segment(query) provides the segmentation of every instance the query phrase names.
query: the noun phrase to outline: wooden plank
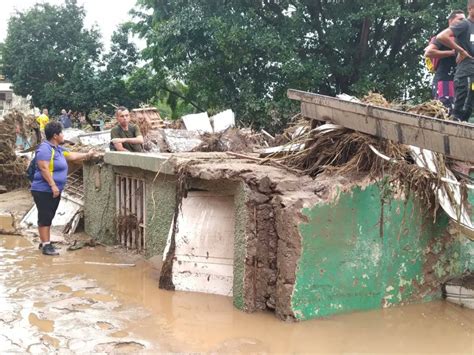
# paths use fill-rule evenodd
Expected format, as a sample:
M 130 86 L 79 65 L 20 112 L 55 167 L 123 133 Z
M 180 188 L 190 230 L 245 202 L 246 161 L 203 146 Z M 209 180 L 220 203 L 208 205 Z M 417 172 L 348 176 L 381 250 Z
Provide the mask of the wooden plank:
M 354 130 L 375 136 L 385 138 L 400 143 L 413 145 L 444 154 L 458 160 L 474 162 L 474 147 L 473 143 L 474 131 L 474 126 L 466 123 L 447 121 L 380 108 L 376 108 L 370 105 L 359 104 L 314 94 L 298 92 L 290 90 L 288 97 L 302 101 L 301 106 L 302 115 L 309 118 L 324 121 L 328 120 L 332 122 Z
M 331 117 L 331 121 L 335 123 L 360 132 L 402 143 L 416 146 L 438 152 L 463 161 L 474 161 L 473 148 L 473 141 L 465 138 L 455 137 L 435 131 L 427 131 L 421 128 L 386 121 L 382 121 L 377 119 L 352 113 L 350 121 L 347 118 L 348 113 L 325 107 L 316 106 L 312 104 L 302 103 L 302 112 L 304 116 L 311 117 L 317 116 L 327 118 Z
M 375 106 L 367 104 L 351 102 L 335 98 L 322 95 L 294 90 L 288 90 L 288 97 L 295 100 L 331 108 L 349 113 L 356 113 L 362 115 L 402 124 L 413 126 L 428 130 L 436 131 L 451 135 L 470 139 L 474 139 L 474 126 L 468 123 L 443 120 L 426 116 L 409 113 Z

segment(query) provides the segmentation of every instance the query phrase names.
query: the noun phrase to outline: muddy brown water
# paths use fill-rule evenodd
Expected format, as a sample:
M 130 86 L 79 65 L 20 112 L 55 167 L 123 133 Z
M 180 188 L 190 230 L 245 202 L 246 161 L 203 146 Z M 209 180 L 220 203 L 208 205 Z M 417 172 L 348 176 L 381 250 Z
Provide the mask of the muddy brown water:
M 161 291 L 157 286 L 157 272 L 151 264 L 139 259 L 135 267 L 88 265 L 84 262 L 127 263 L 131 261 L 129 257 L 99 248 L 67 252 L 63 249 L 59 257 L 43 257 L 28 239 L 16 236 L 0 236 L 0 352 L 52 352 L 56 350 L 67 350 L 73 352 L 114 352 L 118 353 L 135 352 L 155 353 L 161 351 L 184 352 L 220 352 L 224 353 L 249 352 L 298 352 L 445 353 L 474 353 L 474 311 L 457 307 L 442 301 L 426 304 L 351 314 L 297 323 L 283 323 L 269 313 L 247 314 L 234 309 L 231 298 L 201 294 Z

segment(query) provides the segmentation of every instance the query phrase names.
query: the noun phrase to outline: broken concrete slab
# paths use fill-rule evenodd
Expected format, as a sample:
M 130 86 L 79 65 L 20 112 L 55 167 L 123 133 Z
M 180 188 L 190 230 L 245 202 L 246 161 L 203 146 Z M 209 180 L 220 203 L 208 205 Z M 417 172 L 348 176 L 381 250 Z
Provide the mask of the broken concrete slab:
M 168 129 L 164 129 L 163 132 L 165 141 L 167 145 L 170 152 L 175 153 L 189 152 L 191 151 L 202 143 L 202 138 L 201 140 L 200 135 L 197 131 Z
M 82 134 L 78 136 L 79 140 L 82 145 L 91 146 L 97 146 L 108 145 L 110 142 L 110 130 L 106 130 L 108 131 L 104 131 L 88 133 Z
M 75 144 L 81 143 L 80 142 L 80 138 L 78 137 L 87 133 L 83 130 L 75 128 L 69 128 L 63 130 L 64 138 L 67 141 L 69 141 Z

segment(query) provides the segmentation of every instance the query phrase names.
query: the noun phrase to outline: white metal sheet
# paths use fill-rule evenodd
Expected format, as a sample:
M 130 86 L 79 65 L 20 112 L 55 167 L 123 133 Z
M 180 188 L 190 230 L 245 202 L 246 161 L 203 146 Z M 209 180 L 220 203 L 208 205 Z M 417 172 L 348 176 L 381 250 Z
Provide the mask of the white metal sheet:
M 213 123 L 214 132 L 221 132 L 231 127 L 235 127 L 235 115 L 233 111 L 229 109 L 229 110 L 224 111 L 217 114 L 211 117 L 211 120 Z
M 187 130 L 190 131 L 197 131 L 203 133 L 203 132 L 212 133 L 213 131 L 207 111 L 202 113 L 192 114 L 183 116 L 182 119 L 184 123 Z
M 55 216 L 52 222 L 52 227 L 59 227 L 61 230 L 69 224 L 73 219 L 83 206 L 79 201 L 70 196 L 65 193 L 63 193 Z M 20 224 L 21 227 L 27 229 L 33 227 L 37 227 L 38 212 L 35 204 L 33 206 L 23 219 Z

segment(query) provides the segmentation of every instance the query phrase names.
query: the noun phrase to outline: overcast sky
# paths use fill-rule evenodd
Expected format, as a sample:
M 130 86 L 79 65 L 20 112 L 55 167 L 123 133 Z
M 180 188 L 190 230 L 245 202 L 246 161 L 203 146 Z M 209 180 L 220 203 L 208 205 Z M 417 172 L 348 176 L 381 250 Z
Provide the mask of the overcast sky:
M 78 5 L 83 5 L 85 9 L 86 13 L 85 23 L 86 27 L 90 27 L 94 24 L 97 24 L 102 35 L 102 40 L 104 44 L 108 45 L 111 36 L 117 25 L 130 19 L 128 13 L 134 6 L 137 0 L 78 0 Z M 7 32 L 8 18 L 17 10 L 22 11 L 31 7 L 37 3 L 48 3 L 56 5 L 62 4 L 64 0 L 0 0 L 0 42 L 5 39 Z

